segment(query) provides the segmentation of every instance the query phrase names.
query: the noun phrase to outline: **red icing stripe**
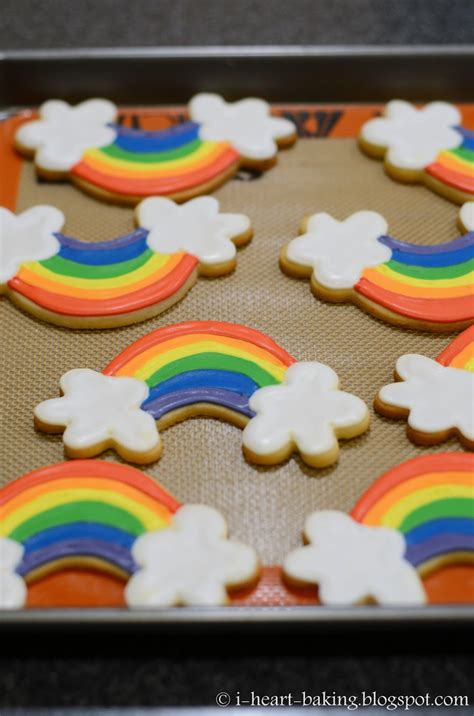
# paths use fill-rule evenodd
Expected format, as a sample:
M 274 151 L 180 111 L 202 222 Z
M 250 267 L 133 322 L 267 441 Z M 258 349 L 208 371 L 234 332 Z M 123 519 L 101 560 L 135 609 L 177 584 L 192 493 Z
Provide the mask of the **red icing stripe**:
M 378 478 L 359 499 L 350 514 L 356 521 L 362 521 L 368 510 L 382 498 L 389 491 L 401 483 L 418 476 L 434 472 L 450 472 L 457 471 L 474 472 L 474 455 L 469 453 L 458 453 L 452 452 L 416 457 L 391 469 Z
M 375 303 L 383 306 L 395 313 L 422 320 L 440 323 L 447 323 L 474 319 L 474 297 L 470 295 L 441 300 L 437 299 L 427 299 L 403 296 L 392 292 L 375 285 L 363 277 L 355 286 L 355 290 L 368 298 Z
M 210 321 L 194 321 L 170 325 L 151 332 L 128 347 L 103 370 L 103 374 L 113 374 L 132 359 L 146 350 L 167 340 L 188 334 L 202 333 L 239 339 L 256 345 L 270 352 L 284 364 L 288 366 L 295 362 L 295 359 L 275 343 L 272 339 L 256 330 L 238 324 Z
M 178 265 L 171 273 L 157 282 L 138 291 L 134 291 L 122 296 L 110 299 L 98 300 L 80 299 L 50 292 L 38 287 L 34 287 L 15 277 L 8 282 L 9 287 L 21 294 L 37 305 L 59 314 L 77 316 L 99 316 L 121 314 L 136 311 L 164 300 L 178 291 L 188 279 L 198 264 L 198 260 L 193 256 L 185 255 Z
M 180 503 L 151 478 L 132 467 L 100 460 L 73 460 L 44 467 L 30 472 L 16 479 L 0 490 L 0 505 L 6 504 L 9 500 L 35 486 L 40 484 L 66 478 L 105 478 L 124 483 L 140 491 L 169 508 L 173 512 L 180 508 Z
M 225 153 L 203 169 L 184 173 L 177 177 L 155 178 L 145 179 L 125 178 L 99 172 L 82 161 L 73 168 L 72 175 L 113 193 L 131 196 L 147 196 L 151 194 L 169 194 L 174 193 L 207 183 L 226 171 L 239 161 L 240 155 L 234 150 L 229 148 Z
M 471 326 L 462 333 L 447 346 L 439 355 L 436 360 L 443 365 L 449 365 L 454 358 L 468 345 L 474 342 L 474 326 Z
M 470 193 L 474 193 L 474 176 L 467 174 L 462 174 L 443 166 L 437 162 L 434 162 L 426 167 L 425 170 L 429 175 L 454 188 Z

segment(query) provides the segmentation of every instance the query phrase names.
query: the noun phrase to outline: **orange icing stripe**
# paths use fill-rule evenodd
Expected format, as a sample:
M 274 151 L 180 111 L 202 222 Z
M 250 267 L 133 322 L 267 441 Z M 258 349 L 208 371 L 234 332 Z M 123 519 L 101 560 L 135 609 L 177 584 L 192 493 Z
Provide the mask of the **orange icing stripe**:
M 467 356 L 471 358 L 471 351 L 474 351 L 474 326 L 470 326 L 447 346 L 436 359 L 441 364 L 446 366 L 451 365 L 454 367 L 463 367 L 467 361 L 464 359 L 463 365 L 458 366 L 457 357 L 461 355 L 461 353 L 465 355 L 467 350 Z M 454 363 L 456 360 L 456 366 Z
M 169 518 L 169 508 L 163 505 L 133 486 L 108 478 L 75 477 L 73 478 L 63 478 L 33 486 L 15 496 L 11 497 L 0 510 L 0 519 L 5 519 L 21 507 L 44 495 L 52 495 L 57 492 L 79 489 L 102 490 L 117 494 L 121 494 L 132 502 L 142 505 L 164 520 Z
M 107 289 L 103 289 L 83 288 L 69 285 L 48 279 L 23 266 L 17 275 L 20 280 L 29 285 L 34 287 L 38 287 L 55 294 L 87 300 L 105 300 L 125 296 L 160 281 L 177 267 L 185 255 L 183 252 L 170 255 L 169 259 L 165 266 L 158 270 L 154 274 L 134 283 L 125 286 Z M 92 287 L 95 280 L 90 281 Z
M 221 344 L 231 347 L 239 348 L 252 356 L 266 360 L 279 368 L 283 363 L 269 352 L 249 342 L 226 336 L 219 336 L 216 340 L 216 337 L 210 334 L 200 333 L 168 339 L 160 344 L 159 353 L 164 354 L 176 348 L 191 346 L 189 347 L 197 346 L 202 342 L 210 340 L 218 341 Z M 116 375 L 133 375 L 145 364 L 158 353 L 156 345 L 146 350 L 124 365 L 116 373 Z
M 54 312 L 62 315 L 95 316 L 112 315 L 132 312 L 160 302 L 176 293 L 184 285 L 198 265 L 198 260 L 186 253 L 178 266 L 160 281 L 140 290 L 131 292 L 117 298 L 100 300 L 89 300 L 60 295 L 46 291 L 39 287 L 33 287 L 20 280 L 18 276 L 9 281 L 8 286 L 13 290 L 23 295 L 34 303 Z
M 175 337 L 206 333 L 212 336 L 232 337 L 260 347 L 273 355 L 284 365 L 288 366 L 295 362 L 295 359 L 275 343 L 272 339 L 256 330 L 237 324 L 213 321 L 193 321 L 173 325 L 153 331 L 128 347 L 105 368 L 103 373 L 110 375 L 115 374 L 124 366 L 150 348 Z
M 414 297 L 419 297 L 429 299 L 442 299 L 465 296 L 470 293 L 473 293 L 469 283 L 463 286 L 445 287 L 421 287 L 410 284 L 408 278 L 407 282 L 396 281 L 389 278 L 382 273 L 378 272 L 376 268 L 369 268 L 364 270 L 363 274 L 363 278 L 375 285 L 398 294 Z
M 379 524 L 385 513 L 395 504 L 403 498 L 424 488 L 453 484 L 465 485 L 469 487 L 473 487 L 473 476 L 462 472 L 456 472 L 452 472 L 428 473 L 415 477 L 395 486 L 389 490 L 370 508 L 366 512 L 362 521 L 365 524 L 375 525 Z
M 427 166 L 425 170 L 427 173 L 440 181 L 448 185 L 466 192 L 474 194 L 474 178 L 469 174 L 464 174 L 453 170 L 440 164 L 438 161 Z

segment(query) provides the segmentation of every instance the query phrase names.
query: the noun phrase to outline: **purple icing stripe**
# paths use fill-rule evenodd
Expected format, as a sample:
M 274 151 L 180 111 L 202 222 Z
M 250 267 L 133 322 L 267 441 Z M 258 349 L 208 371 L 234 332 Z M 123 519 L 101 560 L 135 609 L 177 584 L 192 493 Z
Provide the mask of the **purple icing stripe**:
M 25 556 L 16 570 L 19 575 L 24 576 L 36 569 L 44 565 L 62 558 L 88 556 L 102 559 L 118 567 L 128 574 L 132 574 L 136 571 L 137 567 L 128 549 L 118 546 L 95 540 L 77 540 L 73 541 L 61 542 L 30 553 Z
M 138 240 L 147 238 L 149 232 L 145 229 L 139 228 L 129 234 L 110 240 L 99 242 L 86 242 L 66 236 L 60 233 L 56 233 L 55 236 L 63 246 L 73 249 L 84 249 L 86 246 L 88 251 L 101 250 L 107 249 L 108 250 L 122 248 L 134 243 Z
M 416 567 L 433 558 L 443 554 L 462 551 L 463 552 L 474 551 L 474 539 L 471 535 L 453 534 L 442 534 L 434 537 L 419 544 L 408 546 L 405 557 L 408 561 Z
M 474 232 L 470 232 L 451 241 L 444 244 L 429 246 L 418 245 L 400 241 L 388 236 L 380 236 L 378 239 L 381 243 L 387 246 L 393 250 L 421 254 L 429 254 L 451 252 L 470 246 L 474 238 Z
M 196 403 L 209 403 L 219 405 L 252 418 L 256 414 L 250 410 L 248 403 L 248 398 L 238 393 L 221 389 L 201 388 L 199 389 L 189 389 L 166 394 L 157 398 L 146 405 L 146 410 L 157 420 L 167 413 L 184 406 Z

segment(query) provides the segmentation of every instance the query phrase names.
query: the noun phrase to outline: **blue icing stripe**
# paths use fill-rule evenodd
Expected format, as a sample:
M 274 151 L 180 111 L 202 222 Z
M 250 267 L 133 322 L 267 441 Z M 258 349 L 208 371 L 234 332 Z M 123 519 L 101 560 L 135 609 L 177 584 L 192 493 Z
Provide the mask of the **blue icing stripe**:
M 152 131 L 136 130 L 124 128 L 119 125 L 115 127 L 118 133 L 113 145 L 130 152 L 146 153 L 147 152 L 158 152 L 178 148 L 199 138 L 199 124 L 192 122 L 187 122 L 164 130 Z
M 474 258 L 474 242 L 473 245 L 453 251 L 446 251 L 442 253 L 423 254 L 400 250 L 396 249 L 392 249 L 392 260 L 405 264 L 428 267 L 443 267 L 461 264 L 473 258 Z
M 97 540 L 130 549 L 136 537 L 122 530 L 106 525 L 89 522 L 76 522 L 49 528 L 25 540 L 23 544 L 25 551 L 25 556 L 30 553 L 49 547 L 60 542 L 75 540 Z
M 58 255 L 65 259 L 78 263 L 92 265 L 109 265 L 115 263 L 119 263 L 136 258 L 146 251 L 148 247 L 147 242 L 148 231 L 144 229 L 137 229 L 137 230 L 125 236 L 108 241 L 93 243 L 83 242 L 57 233 L 56 236 L 60 242 L 61 247 Z
M 448 534 L 457 534 L 467 536 L 474 536 L 474 520 L 465 518 L 443 518 L 441 519 L 433 520 L 416 527 L 404 535 L 408 545 L 415 545 L 423 542 L 428 539 L 439 535 Z
M 462 135 L 463 139 L 463 143 L 460 147 L 464 149 L 474 150 L 474 131 L 466 129 L 462 127 L 456 127 L 457 131 Z
M 257 383 L 248 377 L 244 375 L 230 371 L 216 370 L 195 370 L 186 372 L 168 379 L 158 384 L 150 390 L 149 396 L 142 405 L 143 408 L 160 397 L 170 393 L 176 393 L 180 391 L 197 390 L 204 388 L 230 391 L 245 396 L 249 398 L 259 387 Z

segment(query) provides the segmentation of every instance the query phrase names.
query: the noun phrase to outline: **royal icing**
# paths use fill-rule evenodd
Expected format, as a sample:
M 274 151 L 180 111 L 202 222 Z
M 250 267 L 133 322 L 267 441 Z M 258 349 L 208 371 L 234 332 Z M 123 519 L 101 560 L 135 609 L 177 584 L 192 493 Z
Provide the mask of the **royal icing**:
M 60 381 L 62 397 L 45 401 L 36 406 L 34 413 L 37 420 L 46 425 L 53 426 L 65 426 L 63 441 L 67 448 L 81 451 L 94 449 L 101 450 L 104 443 L 111 441 L 118 448 L 122 448 L 137 455 L 155 450 L 160 446 L 160 438 L 156 425 L 151 415 L 140 408 L 150 393 L 145 382 L 133 378 L 105 376 L 90 369 L 73 369 L 63 375 Z
M 408 424 L 414 430 L 425 433 L 435 433 L 453 429 L 457 429 L 467 440 L 474 441 L 474 412 L 473 407 L 474 385 L 474 374 L 469 370 L 447 367 L 425 356 L 414 354 L 405 354 L 396 361 L 396 372 L 402 381 L 382 387 L 378 396 L 382 403 L 409 411 Z
M 404 557 L 406 546 L 404 536 L 396 530 L 384 527 L 370 527 L 359 524 L 346 514 L 335 511 L 319 511 L 309 515 L 305 522 L 304 534 L 309 544 L 293 551 L 284 559 L 283 570 L 290 579 L 319 585 L 319 600 L 324 604 L 337 606 L 355 604 L 371 598 L 381 605 L 416 605 L 425 603 L 425 593 L 417 572 Z
M 323 286 L 333 289 L 352 288 L 360 279 L 364 269 L 390 260 L 392 253 L 390 248 L 380 243 L 379 237 L 387 232 L 387 223 L 380 214 L 370 211 L 360 211 L 353 214 L 342 222 L 325 213 L 318 213 L 311 216 L 307 222 L 305 233 L 291 241 L 287 248 L 287 258 L 294 263 L 313 268 L 313 277 Z
M 139 225 L 148 230 L 147 244 L 153 251 L 163 254 L 171 254 L 182 251 L 199 259 L 201 263 L 209 265 L 224 263 L 233 259 L 236 253 L 236 247 L 232 240 L 249 231 L 251 222 L 245 215 L 237 214 L 219 213 L 219 202 L 213 197 L 206 196 L 193 199 L 182 205 L 178 205 L 171 200 L 163 197 L 151 197 L 140 203 L 136 211 Z
M 470 202 L 466 202 L 461 208 L 460 213 L 460 222 L 462 226 L 466 232 L 474 232 L 474 201 Z
M 407 545 L 405 559 L 424 576 L 434 571 L 440 571 L 440 563 L 471 563 L 474 553 L 474 454 L 458 452 L 451 452 L 419 456 L 394 467 L 374 481 L 365 493 L 360 497 L 351 513 L 353 518 L 364 525 L 375 527 L 385 526 L 402 532 Z M 448 593 L 453 591 L 449 570 L 443 579 Z M 472 596 L 472 587 L 468 580 L 461 591 L 461 598 L 467 594 Z
M 363 126 L 361 134 L 362 139 L 372 145 L 387 149 L 386 160 L 389 164 L 403 170 L 421 170 L 434 161 L 440 151 L 458 147 L 463 141 L 462 135 L 456 128 L 461 122 L 460 112 L 453 105 L 443 102 L 433 102 L 420 109 L 405 101 L 393 100 L 386 105 L 383 116 L 370 120 Z
M 64 226 L 65 218 L 61 211 L 51 206 L 41 205 L 30 208 L 17 216 L 5 208 L 0 207 L 0 284 L 6 284 L 17 272 L 23 263 L 47 259 L 56 254 L 59 249 L 59 242 L 55 235 Z
M 292 241 L 283 250 L 280 260 L 283 269 L 291 274 L 302 275 L 295 267 L 309 267 L 313 269 L 312 287 L 315 293 L 329 300 L 341 300 L 340 290 L 349 290 L 346 298 L 392 323 L 434 330 L 465 327 L 474 320 L 472 293 L 472 267 L 474 237 L 472 233 L 461 236 L 448 243 L 429 246 L 403 242 L 384 234 L 387 228 L 384 218 L 374 212 L 362 211 L 351 216 L 343 222 L 338 222 L 326 214 L 316 214 L 310 218 L 306 234 Z
M 125 590 L 126 603 L 131 607 L 146 607 L 184 605 L 219 605 L 227 603 L 227 588 L 247 583 L 258 574 L 258 559 L 254 550 L 248 546 L 228 539 L 226 522 L 217 510 L 203 505 L 187 504 L 177 510 L 169 527 L 158 532 L 148 532 L 137 539 L 132 549 L 133 557 L 140 568 L 129 581 Z
M 270 106 L 263 100 L 255 98 L 248 98 L 232 103 L 228 103 L 218 94 L 202 93 L 195 96 L 189 104 L 189 112 L 192 119 L 200 124 L 199 135 L 202 140 L 213 141 L 227 141 L 245 158 L 263 161 L 274 157 L 278 149 L 277 141 L 287 139 L 296 134 L 296 127 L 289 119 L 272 117 L 270 113 Z
M 364 402 L 359 398 L 348 393 L 338 390 L 339 381 L 336 373 L 326 365 L 316 362 L 302 362 L 290 366 L 281 385 L 264 387 L 253 394 L 249 402 L 250 407 L 257 415 L 246 425 L 243 435 L 243 445 L 253 453 L 260 456 L 270 456 L 281 451 L 290 451 L 293 446 L 310 462 L 338 447 L 337 437 L 340 431 L 364 425 L 358 432 L 354 431 L 351 436 L 364 431 L 367 427 L 368 411 Z
M 47 171 L 56 172 L 65 172 L 71 170 L 80 160 L 87 149 L 106 146 L 116 139 L 116 129 L 108 125 L 117 119 L 117 107 L 106 99 L 91 99 L 74 106 L 60 100 L 49 100 L 39 108 L 39 119 L 22 124 L 16 133 L 16 141 L 21 147 L 35 151 L 35 161 L 37 166 Z
M 21 576 L 16 573 L 16 568 L 22 559 L 24 550 L 23 546 L 17 542 L 6 537 L 0 536 L 0 609 L 18 609 L 23 607 L 26 602 L 27 591 L 25 583 Z

